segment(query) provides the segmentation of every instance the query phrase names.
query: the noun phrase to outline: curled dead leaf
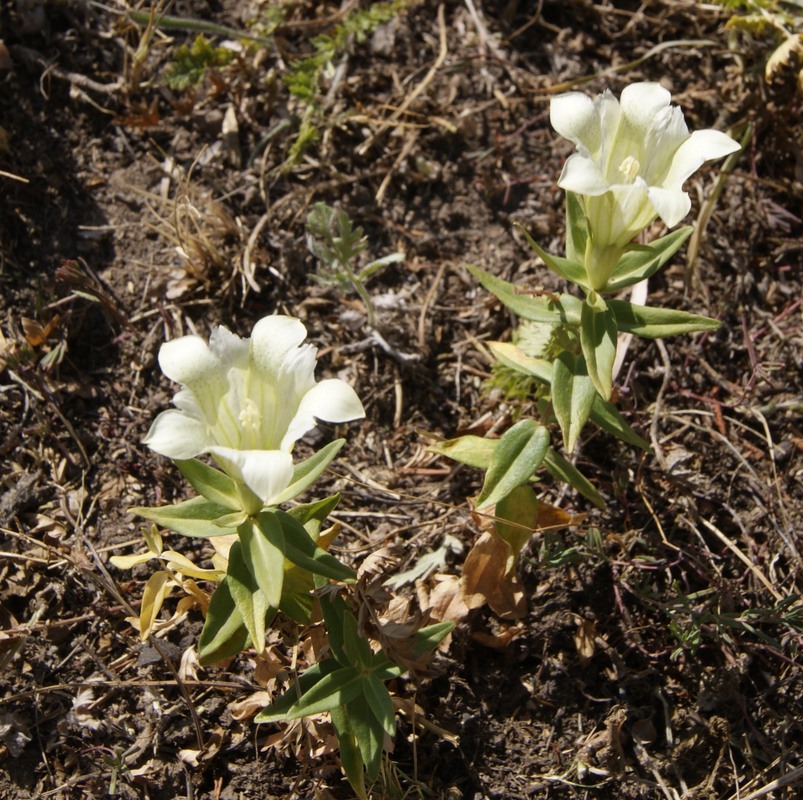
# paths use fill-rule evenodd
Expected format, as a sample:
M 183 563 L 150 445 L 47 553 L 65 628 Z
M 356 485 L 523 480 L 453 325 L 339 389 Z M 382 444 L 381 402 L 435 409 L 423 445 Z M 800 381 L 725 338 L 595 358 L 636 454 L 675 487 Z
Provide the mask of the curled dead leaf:
M 469 609 L 478 608 L 487 603 L 497 615 L 505 619 L 518 619 L 526 614 L 527 608 L 523 590 L 515 572 L 513 551 L 507 543 L 494 533 L 487 531 L 480 536 L 469 553 L 463 567 L 462 585 L 464 602 Z

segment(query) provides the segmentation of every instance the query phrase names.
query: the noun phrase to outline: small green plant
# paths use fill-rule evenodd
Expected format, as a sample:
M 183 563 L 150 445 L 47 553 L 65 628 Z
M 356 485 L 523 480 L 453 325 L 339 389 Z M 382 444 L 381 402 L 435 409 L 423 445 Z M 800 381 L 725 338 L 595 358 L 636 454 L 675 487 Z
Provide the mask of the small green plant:
M 177 91 L 184 91 L 199 84 L 210 69 L 219 69 L 229 64 L 236 54 L 230 49 L 225 47 L 214 47 L 203 34 L 198 34 L 191 46 L 184 44 L 178 47 L 166 73 L 166 82 L 169 87 Z
M 143 641 L 154 631 L 165 596 L 176 586 L 185 592 L 183 611 L 196 601 L 206 613 L 198 644 L 200 664 L 212 665 L 252 647 L 258 657 L 266 653 L 268 629 L 279 615 L 304 630 L 309 628 L 318 609 L 329 638 L 325 656 L 310 665 L 290 689 L 255 718 L 258 723 L 276 722 L 329 712 L 340 747 L 342 766 L 358 797 L 367 800 L 366 782 L 378 779 L 386 737 L 395 736 L 395 709 L 385 682 L 398 677 L 437 646 L 453 627 L 449 621 L 421 627 L 387 647 L 375 621 L 358 623 L 358 612 L 365 607 L 355 571 L 326 550 L 339 528 L 323 531 L 323 524 L 338 503 L 339 495 L 281 509 L 313 485 L 346 442 L 338 438 L 297 464 L 291 455 L 296 442 L 320 420 L 341 423 L 362 418 L 365 411 L 353 388 L 340 379 L 314 380 L 315 350 L 303 343 L 307 331 L 298 319 L 276 315 L 261 319 L 246 340 L 219 326 L 206 344 L 199 336 L 185 336 L 163 344 L 158 357 L 163 373 L 183 387 L 174 398 L 175 408 L 160 413 L 144 440 L 152 450 L 171 459 L 198 495 L 175 505 L 133 508 L 132 512 L 185 536 L 211 539 L 216 549 L 212 570 L 200 568 L 176 550 L 165 550 L 156 526 L 146 533 L 147 552 L 113 559 L 114 564 L 125 569 L 157 558 L 163 566 L 147 582 L 138 624 Z M 211 581 L 215 587 L 210 597 L 195 581 Z M 197 458 L 211 455 L 215 466 Z
M 670 229 L 689 213 L 691 202 L 682 185 L 706 160 L 721 158 L 740 148 L 727 134 L 712 130 L 689 133 L 680 109 L 672 106 L 669 92 L 656 83 L 636 83 L 625 88 L 619 102 L 609 90 L 594 99 L 575 91 L 552 98 L 549 117 L 555 130 L 577 146 L 563 168 L 558 184 L 566 193 L 566 255 L 551 255 L 523 231 L 530 246 L 550 269 L 585 295 L 532 293 L 470 265 L 471 274 L 526 323 L 515 343 L 490 342 L 488 346 L 510 380 L 511 371 L 539 384 L 536 394 L 539 419 L 520 419 L 496 441 L 470 435 L 431 446 L 431 450 L 486 471 L 483 487 L 475 502 L 477 508 L 493 510 L 495 533 L 509 543 L 511 559 L 519 554 L 522 544 L 512 545 L 503 532 L 516 528 L 522 537 L 540 527 L 539 503 L 531 483 L 541 467 L 601 507 L 602 498 L 589 481 L 551 447 L 547 425 L 555 419 L 561 431 L 564 451 L 571 454 L 588 419 L 630 445 L 648 449 L 647 443 L 628 425 L 614 404 L 615 364 L 620 333 L 656 338 L 719 328 L 718 321 L 688 312 L 645 306 L 610 296 L 647 280 L 665 264 L 691 234 L 691 226 L 675 230 L 647 245 L 635 242 L 659 217 Z
M 357 293 L 365 305 L 369 326 L 374 328 L 375 318 L 373 303 L 365 285 L 369 279 L 390 264 L 403 261 L 404 253 L 396 252 L 372 262 L 360 269 L 352 265 L 366 249 L 366 238 L 361 227 L 354 228 L 352 221 L 344 211 L 333 208 L 322 202 L 314 205 L 307 217 L 306 224 L 308 249 L 318 260 L 316 271 L 310 276 L 317 282 L 344 290 L 352 290 Z
M 284 81 L 291 95 L 300 100 L 304 108 L 299 125 L 298 134 L 283 168 L 288 169 L 294 165 L 308 146 L 317 139 L 323 119 L 321 84 L 323 77 L 332 70 L 335 60 L 346 51 L 352 41 L 362 43 L 382 25 L 389 22 L 416 0 L 390 0 L 386 2 L 374 2 L 365 7 L 358 7 L 346 15 L 341 23 L 335 26 L 331 32 L 313 37 L 311 41 L 313 51 L 310 55 L 295 62 L 284 77 Z

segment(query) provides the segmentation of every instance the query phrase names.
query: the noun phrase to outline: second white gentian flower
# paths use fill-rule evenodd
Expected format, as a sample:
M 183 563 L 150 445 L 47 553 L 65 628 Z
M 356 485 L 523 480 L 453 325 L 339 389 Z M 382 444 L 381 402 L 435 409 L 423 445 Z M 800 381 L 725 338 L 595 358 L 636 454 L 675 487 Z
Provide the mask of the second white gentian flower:
M 671 229 L 689 213 L 691 202 L 682 184 L 706 161 L 723 157 L 739 149 L 739 144 L 724 133 L 714 130 L 689 132 L 680 108 L 671 104 L 671 94 L 657 83 L 643 82 L 630 85 L 623 90 L 620 101 L 608 90 L 594 99 L 576 91 L 553 97 L 550 106 L 550 119 L 554 130 L 575 144 L 577 150 L 565 163 L 558 186 L 579 196 L 588 224 L 589 235 L 585 261 L 591 288 L 602 291 L 627 244 L 658 217 Z
M 316 349 L 303 343 L 307 330 L 298 319 L 274 314 L 256 323 L 250 339 L 242 339 L 221 325 L 212 332 L 208 345 L 200 336 L 184 336 L 161 345 L 158 362 L 165 376 L 183 386 L 173 399 L 176 408 L 162 412 L 153 423 L 144 441 L 152 450 L 177 461 L 208 453 L 239 486 L 247 487 L 251 514 L 277 497 L 290 483 L 293 473 L 292 449 L 297 440 L 316 425 L 316 419 L 337 423 L 364 418 L 365 411 L 353 388 L 340 379 L 314 380 Z

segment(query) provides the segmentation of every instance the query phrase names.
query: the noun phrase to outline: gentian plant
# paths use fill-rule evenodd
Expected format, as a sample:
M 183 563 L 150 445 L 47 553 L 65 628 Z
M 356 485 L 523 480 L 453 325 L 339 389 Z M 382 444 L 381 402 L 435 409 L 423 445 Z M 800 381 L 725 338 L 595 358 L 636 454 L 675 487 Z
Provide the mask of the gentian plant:
M 135 513 L 182 535 L 210 538 L 215 546 L 212 571 L 200 569 L 175 550 L 164 550 L 157 528 L 146 533 L 147 553 L 113 559 L 116 566 L 129 567 L 158 557 L 164 567 L 148 581 L 139 624 L 143 639 L 151 633 L 164 596 L 174 585 L 183 588 L 189 597 L 203 595 L 194 579 L 218 582 L 207 605 L 205 622 L 198 645 L 201 665 L 213 664 L 252 647 L 258 655 L 265 650 L 267 627 L 280 612 L 303 627 L 311 623 L 316 602 L 328 632 L 328 654 L 300 676 L 298 684 L 259 715 L 257 722 L 281 721 L 330 711 L 346 775 L 360 798 L 366 797 L 364 772 L 371 781 L 378 776 L 385 737 L 395 735 L 395 708 L 384 682 L 400 676 L 407 668 L 384 653 L 378 635 L 373 637 L 357 623 L 358 600 L 348 592 L 357 574 L 324 549 L 339 529 L 323 530 L 323 523 L 339 501 L 337 494 L 314 502 L 279 508 L 310 488 L 340 450 L 345 439 L 333 441 L 302 462 L 293 462 L 293 445 L 320 420 L 343 423 L 364 417 L 364 408 L 352 387 L 337 378 L 315 382 L 315 349 L 303 343 L 307 330 L 298 319 L 275 315 L 258 321 L 249 339 L 240 338 L 222 326 L 214 330 L 207 345 L 199 336 L 185 336 L 162 345 L 158 360 L 164 374 L 182 387 L 173 400 L 175 408 L 161 413 L 152 424 L 144 442 L 155 451 L 172 459 L 198 495 L 176 505 L 131 509 Z M 416 658 L 434 649 L 452 628 L 451 623 L 437 623 L 414 632 L 405 651 Z M 197 458 L 211 455 L 216 467 Z
M 561 430 L 565 452 L 571 453 L 588 419 L 627 442 L 646 449 L 647 445 L 624 420 L 612 402 L 615 360 L 619 333 L 655 338 L 718 328 L 718 321 L 683 311 L 641 305 L 611 296 L 650 278 L 675 254 L 692 232 L 691 226 L 677 229 L 649 243 L 638 241 L 658 218 L 670 229 L 688 214 L 692 204 L 682 185 L 704 162 L 734 153 L 740 146 L 726 134 L 711 129 L 689 133 L 680 108 L 671 105 L 669 92 L 656 83 L 636 83 L 625 88 L 619 102 L 609 90 L 593 99 L 576 91 L 552 99 L 549 115 L 554 129 L 577 147 L 564 166 L 557 185 L 566 192 L 566 248 L 563 256 L 549 254 L 524 232 L 531 247 L 549 268 L 579 292 L 537 296 L 472 266 L 468 268 L 482 284 L 529 325 L 548 329 L 549 357 L 533 357 L 511 343 L 489 343 L 498 362 L 540 384 L 538 404 L 542 420 L 522 419 L 495 441 L 469 435 L 433 445 L 432 450 L 487 471 L 476 505 L 480 508 L 495 506 L 495 531 L 517 553 L 521 548 L 521 530 L 532 529 L 538 503 L 530 482 L 541 465 L 600 506 L 603 499 L 583 476 L 549 446 L 548 421 L 555 418 Z

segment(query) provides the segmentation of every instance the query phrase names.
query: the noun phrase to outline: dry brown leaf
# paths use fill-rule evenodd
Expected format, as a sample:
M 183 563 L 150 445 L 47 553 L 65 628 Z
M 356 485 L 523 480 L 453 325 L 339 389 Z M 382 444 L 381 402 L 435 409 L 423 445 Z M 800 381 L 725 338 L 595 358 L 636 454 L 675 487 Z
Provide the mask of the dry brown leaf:
M 249 718 L 253 716 L 271 703 L 273 699 L 273 692 L 267 691 L 259 691 L 242 700 L 229 704 L 228 709 L 235 720 L 241 721 Z
M 472 639 L 482 645 L 489 648 L 497 650 L 504 650 L 514 638 L 522 633 L 526 629 L 521 625 L 516 625 L 505 628 L 498 633 L 494 634 L 478 631 L 472 633 Z
M 182 653 L 179 669 L 179 677 L 184 681 L 198 681 L 198 672 L 200 665 L 197 652 L 195 646 L 191 645 Z
M 789 36 L 772 54 L 765 65 L 765 79 L 767 83 L 772 83 L 778 79 L 782 72 L 788 69 L 797 69 L 803 60 L 803 34 Z
M 417 584 L 419 604 L 422 608 L 427 609 L 431 618 L 440 621 L 451 621 L 458 623 L 467 617 L 470 609 L 464 601 L 461 581 L 457 576 L 451 575 L 434 575 L 436 583 L 432 590 L 428 590 L 423 581 Z
M 581 665 L 585 665 L 593 656 L 595 652 L 596 622 L 577 617 L 578 628 L 574 635 L 574 641 L 580 660 Z
M 515 573 L 512 550 L 508 544 L 494 533 L 487 531 L 480 536 L 469 553 L 463 567 L 462 587 L 465 602 L 469 609 L 478 608 L 487 603 L 497 615 L 506 619 L 516 619 L 525 616 L 527 609 L 523 591 Z
M 587 514 L 570 514 L 557 507 L 556 507 L 542 501 L 539 504 L 537 518 L 537 526 L 538 530 L 554 530 L 579 524 L 586 519 Z

